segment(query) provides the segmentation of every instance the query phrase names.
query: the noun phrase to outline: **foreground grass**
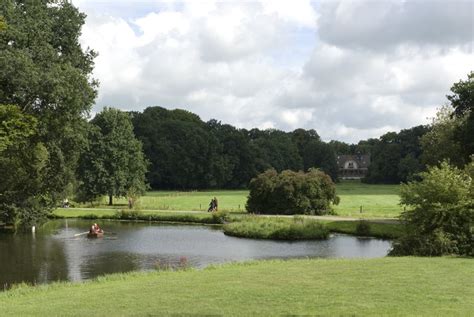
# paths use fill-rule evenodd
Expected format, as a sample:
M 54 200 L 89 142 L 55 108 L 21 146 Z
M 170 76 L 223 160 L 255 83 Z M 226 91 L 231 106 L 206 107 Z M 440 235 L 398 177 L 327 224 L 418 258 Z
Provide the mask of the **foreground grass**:
M 341 199 L 340 204 L 333 208 L 338 215 L 365 218 L 378 218 L 397 217 L 403 209 L 399 205 L 399 185 L 376 185 L 364 184 L 357 181 L 344 181 L 336 185 L 337 193 Z M 153 191 L 147 192 L 145 196 L 141 197 L 138 203 L 141 210 L 193 211 L 207 211 L 208 205 L 210 201 L 213 197 L 217 197 L 219 202 L 219 210 L 234 212 L 244 212 L 248 194 L 248 190 L 221 190 L 217 191 L 191 191 L 187 192 L 167 191 Z M 107 199 L 105 196 L 95 207 L 105 210 L 110 209 L 118 209 L 127 208 L 127 201 L 124 199 L 116 199 L 111 207 L 107 206 Z M 85 204 L 78 207 L 91 207 L 89 204 Z M 362 206 L 362 213 L 359 211 Z
M 229 315 L 345 315 L 372 316 L 388 315 L 447 316 L 470 316 L 474 310 L 474 263 L 473 259 L 453 258 L 384 258 L 365 260 L 300 260 L 255 262 L 214 267 L 199 271 L 190 271 L 121 274 L 103 277 L 95 281 L 80 284 L 62 283 L 33 288 L 22 286 L 0 294 L 1 314 L 7 316 L 88 316 L 95 315 L 126 316 L 202 314 Z
M 241 219 L 241 221 L 233 222 L 224 225 L 223 228 L 224 233 L 228 235 L 240 237 L 264 239 L 292 240 L 311 239 L 325 239 L 329 237 L 329 230 L 321 222 L 303 217 L 283 218 L 274 218 L 266 217 L 250 216 Z

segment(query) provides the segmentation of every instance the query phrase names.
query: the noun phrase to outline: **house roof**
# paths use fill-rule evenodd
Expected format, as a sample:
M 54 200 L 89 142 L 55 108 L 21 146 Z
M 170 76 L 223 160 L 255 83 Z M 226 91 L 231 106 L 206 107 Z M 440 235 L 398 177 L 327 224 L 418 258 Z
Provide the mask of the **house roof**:
M 349 161 L 355 161 L 357 164 L 358 168 L 367 168 L 370 164 L 370 155 L 337 155 L 337 164 L 339 168 L 344 168 L 346 162 Z

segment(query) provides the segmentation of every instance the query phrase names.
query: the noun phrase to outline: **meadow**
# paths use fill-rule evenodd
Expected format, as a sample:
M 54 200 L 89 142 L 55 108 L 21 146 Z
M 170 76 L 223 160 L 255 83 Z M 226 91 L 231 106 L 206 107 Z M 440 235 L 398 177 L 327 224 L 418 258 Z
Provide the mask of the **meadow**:
M 337 195 L 341 198 L 339 205 L 333 207 L 336 215 L 360 218 L 390 218 L 397 217 L 403 209 L 399 204 L 399 185 L 377 185 L 365 184 L 355 181 L 346 181 L 336 184 Z M 166 211 L 207 211 L 210 201 L 213 197 L 217 197 L 219 204 L 219 210 L 234 212 L 245 212 L 245 206 L 248 194 L 247 190 L 211 190 L 207 191 L 148 191 L 137 203 L 137 208 L 145 212 L 157 210 Z M 78 205 L 79 207 L 84 208 L 94 207 L 103 210 L 110 208 L 120 209 L 121 208 L 128 208 L 126 198 L 115 199 L 113 207 L 107 206 L 107 200 L 105 196 L 104 198 L 93 205 L 88 204 Z
M 279 260 L 228 264 L 210 267 L 202 270 L 162 271 L 147 273 L 137 272 L 103 276 L 93 281 L 81 283 L 57 283 L 34 287 L 21 285 L 0 294 L 1 313 L 6 316 L 86 316 L 106 314 L 112 316 L 189 315 L 258 315 L 262 316 L 281 315 L 331 315 L 386 316 L 390 315 L 443 316 L 469 316 L 474 310 L 474 263 L 471 258 L 406 258 L 384 258 L 363 260 L 331 259 Z

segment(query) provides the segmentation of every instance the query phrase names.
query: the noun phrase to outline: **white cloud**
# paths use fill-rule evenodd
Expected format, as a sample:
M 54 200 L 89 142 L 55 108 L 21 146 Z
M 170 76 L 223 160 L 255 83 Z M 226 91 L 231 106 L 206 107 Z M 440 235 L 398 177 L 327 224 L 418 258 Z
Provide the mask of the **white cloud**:
M 354 142 L 370 137 L 377 137 L 390 130 L 397 130 L 428 122 L 427 118 L 444 102 L 450 86 L 474 69 L 474 61 L 472 57 L 473 27 L 472 1 L 455 1 L 448 7 L 444 2 L 410 1 L 325 1 L 314 3 L 308 0 L 286 1 L 163 1 L 144 0 L 140 2 L 73 0 L 88 15 L 81 42 L 99 52 L 94 73 L 101 83 L 95 111 L 106 105 L 132 110 L 142 110 L 148 106 L 180 107 L 195 112 L 205 120 L 213 118 L 244 128 L 274 128 L 292 130 L 299 127 L 317 130 L 324 140 L 337 139 Z

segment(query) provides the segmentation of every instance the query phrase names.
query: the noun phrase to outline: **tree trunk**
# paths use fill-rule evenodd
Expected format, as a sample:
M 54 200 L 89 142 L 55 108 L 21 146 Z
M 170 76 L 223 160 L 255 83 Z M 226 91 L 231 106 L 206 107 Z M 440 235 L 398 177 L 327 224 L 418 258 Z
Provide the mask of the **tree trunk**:
M 112 201 L 113 197 L 112 195 L 109 195 L 109 206 L 112 206 L 113 204 L 113 199 Z

